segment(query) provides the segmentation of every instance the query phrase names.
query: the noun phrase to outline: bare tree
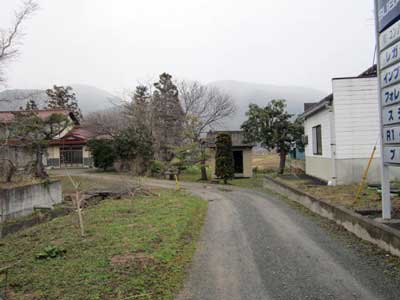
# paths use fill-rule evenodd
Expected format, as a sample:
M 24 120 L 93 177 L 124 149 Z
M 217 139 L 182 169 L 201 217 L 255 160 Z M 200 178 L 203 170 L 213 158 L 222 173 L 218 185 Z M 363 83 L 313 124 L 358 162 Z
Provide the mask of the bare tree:
M 203 85 L 198 82 L 192 82 L 182 81 L 178 83 L 178 87 L 180 98 L 185 115 L 186 129 L 187 133 L 194 143 L 198 144 L 201 149 L 201 158 L 202 180 L 207 180 L 207 176 L 205 164 L 206 160 L 205 149 L 201 145 L 201 138 L 207 131 L 212 130 L 221 124 L 223 120 L 231 116 L 235 113 L 236 109 L 235 105 L 230 96 L 217 88 Z
M 95 112 L 88 115 L 84 120 L 83 125 L 88 128 L 92 132 L 99 136 L 104 136 L 110 138 L 114 138 L 124 129 L 128 126 L 129 121 L 122 107 L 115 107 L 103 111 Z
M 23 1 L 21 7 L 15 11 L 15 17 L 13 22 L 8 29 L 0 29 L 0 83 L 5 82 L 4 73 L 4 68 L 6 64 L 16 57 L 19 53 L 19 46 L 21 42 L 23 36 L 22 27 L 23 23 L 36 11 L 37 11 L 39 7 L 35 0 L 27 0 Z

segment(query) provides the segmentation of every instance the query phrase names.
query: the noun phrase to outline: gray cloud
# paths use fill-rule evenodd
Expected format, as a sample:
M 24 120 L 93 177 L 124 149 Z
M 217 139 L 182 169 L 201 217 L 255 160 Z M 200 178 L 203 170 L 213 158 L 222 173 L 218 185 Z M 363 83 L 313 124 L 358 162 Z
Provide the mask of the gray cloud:
M 25 26 L 26 34 L 21 56 L 10 67 L 8 74 L 10 88 L 44 88 L 53 84 L 80 83 L 93 85 L 113 92 L 134 86 L 138 80 L 167 71 L 178 77 L 199 80 L 206 82 L 229 79 L 272 84 L 305 86 L 329 91 L 332 77 L 356 75 L 372 64 L 374 46 L 373 1 L 357 0 L 307 0 L 303 1 L 287 0 L 249 0 L 245 1 L 227 0 L 145 0 L 39 0 L 42 9 Z M 6 25 L 14 7 L 18 4 L 18 0 L 1 0 L 0 26 Z

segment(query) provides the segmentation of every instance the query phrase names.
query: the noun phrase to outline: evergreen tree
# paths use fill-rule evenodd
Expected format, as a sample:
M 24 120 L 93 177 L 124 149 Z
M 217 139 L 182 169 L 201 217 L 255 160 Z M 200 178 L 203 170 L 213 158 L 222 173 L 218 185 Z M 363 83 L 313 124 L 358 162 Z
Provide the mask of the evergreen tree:
M 73 91 L 72 87 L 68 86 L 64 87 L 65 86 L 60 86 L 54 85 L 52 89 L 46 90 L 46 93 L 49 98 L 47 107 L 50 109 L 66 109 L 74 113 L 75 116 L 78 120 L 82 118 L 82 114 L 77 101 L 76 95 Z
M 116 154 L 121 161 L 126 165 L 127 165 L 132 172 L 135 171 L 139 175 L 144 175 L 149 163 L 153 157 L 153 141 L 151 135 L 146 127 L 136 127 L 130 126 L 124 130 L 116 137 L 114 141 Z
M 232 142 L 230 134 L 219 134 L 216 139 L 216 166 L 215 173 L 217 177 L 223 179 L 225 184 L 227 184 L 228 179 L 233 179 L 234 175 L 234 160 L 232 148 Z
M 160 75 L 159 82 L 155 83 L 154 85 L 156 89 L 154 92 L 152 102 L 153 134 L 155 142 L 155 152 L 157 160 L 166 161 L 171 161 L 174 157 L 174 153 L 173 149 L 181 144 L 183 139 L 184 124 L 185 116 L 179 100 L 179 95 L 177 87 L 172 81 L 172 76 L 166 73 Z
M 114 150 L 114 146 L 112 141 L 105 139 L 93 139 L 88 141 L 88 146 L 92 154 L 95 167 L 103 169 L 105 172 L 109 168 L 113 166 L 114 162 L 116 159 L 116 154 Z
M 10 139 L 14 139 L 18 141 L 19 145 L 31 150 L 35 153 L 36 157 L 34 164 L 35 176 L 39 178 L 44 178 L 48 177 L 43 164 L 43 154 L 46 147 L 50 141 L 60 134 L 71 125 L 70 120 L 65 115 L 54 113 L 45 119 L 41 118 L 33 111 L 26 112 L 24 111 L 14 113 L 14 119 L 10 127 Z
M 141 85 L 137 86 L 134 94 L 132 98 L 132 102 L 127 105 L 126 110 L 128 114 L 131 118 L 131 125 L 142 128 L 146 128 L 151 130 L 151 108 L 150 110 L 151 96 L 148 87 Z
M 265 107 L 260 107 L 257 105 L 250 105 L 249 110 L 246 114 L 248 119 L 242 126 L 247 141 L 260 143 L 269 150 L 275 150 L 279 153 L 280 157 L 279 173 L 283 175 L 285 167 L 287 154 L 288 154 L 294 142 L 301 149 L 302 145 L 301 138 L 304 132 L 304 128 L 300 119 L 292 121 L 293 115 L 287 112 L 285 100 L 273 100 Z

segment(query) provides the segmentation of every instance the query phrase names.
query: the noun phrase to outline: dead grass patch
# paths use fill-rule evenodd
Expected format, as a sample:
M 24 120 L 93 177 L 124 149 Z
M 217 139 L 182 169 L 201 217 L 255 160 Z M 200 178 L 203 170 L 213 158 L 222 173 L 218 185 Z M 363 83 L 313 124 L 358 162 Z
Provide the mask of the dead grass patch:
M 274 171 L 278 170 L 279 164 L 279 155 L 275 153 L 258 154 L 254 153 L 253 156 L 252 167 L 257 169 L 261 171 Z
M 135 253 L 136 254 L 128 253 L 112 257 L 110 264 L 114 267 L 134 267 L 141 271 L 143 271 L 148 267 L 152 266 L 156 264 L 156 261 L 154 257 L 143 252 Z
M 377 189 L 365 187 L 362 192 L 359 201 L 355 202 L 356 194 L 359 186 L 356 184 L 333 186 L 315 184 L 310 180 L 294 176 L 277 176 L 276 179 L 288 185 L 292 186 L 309 194 L 319 199 L 323 199 L 333 204 L 340 205 L 354 210 L 371 209 L 381 209 L 381 196 Z M 396 217 L 400 217 L 400 196 L 393 196 L 392 199 L 393 206 Z

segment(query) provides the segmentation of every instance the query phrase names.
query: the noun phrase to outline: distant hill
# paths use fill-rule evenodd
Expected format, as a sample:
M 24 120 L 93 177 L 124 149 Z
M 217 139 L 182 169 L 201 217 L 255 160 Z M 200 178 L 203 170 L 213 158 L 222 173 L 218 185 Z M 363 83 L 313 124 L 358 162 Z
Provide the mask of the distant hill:
M 293 114 L 299 114 L 303 112 L 304 102 L 317 102 L 329 93 L 305 87 L 283 86 L 279 86 L 236 81 L 217 81 L 209 84 L 210 86 L 214 86 L 222 90 L 231 95 L 237 106 L 237 113 L 231 120 L 227 120 L 224 127 L 228 129 L 239 129 L 241 124 L 246 120 L 245 114 L 248 109 L 249 104 L 256 104 L 264 107 L 271 99 L 283 99 L 287 100 L 288 111 Z
M 121 102 L 121 99 L 111 94 L 104 90 L 94 87 L 86 85 L 75 84 L 71 86 L 76 94 L 79 105 L 84 115 L 93 112 L 109 108 Z M 0 111 L 11 110 L 17 110 L 20 106 L 24 107 L 28 99 L 33 99 L 42 109 L 46 104 L 47 96 L 44 90 L 37 90 L 17 89 L 15 90 L 7 90 L 0 93 L 0 100 L 9 100 L 8 102 L 0 101 Z
M 318 101 L 328 94 L 324 92 L 308 88 L 288 86 L 280 86 L 234 81 L 217 81 L 209 84 L 222 90 L 231 95 L 237 106 L 237 114 L 223 124 L 223 129 L 239 129 L 241 125 L 246 119 L 245 114 L 248 109 L 249 104 L 253 103 L 264 107 L 271 99 L 286 99 L 289 113 L 298 114 L 303 113 L 303 104 L 306 102 L 314 102 Z M 84 115 L 92 112 L 106 109 L 112 107 L 116 104 L 121 103 L 121 99 L 101 89 L 86 85 L 75 84 L 70 86 L 72 86 L 77 96 L 78 102 Z M 0 93 L 0 99 L 7 99 L 11 102 L 4 102 L 0 101 L 0 110 L 16 110 L 21 106 L 25 106 L 27 100 L 32 98 L 37 102 L 40 107 L 44 107 L 47 97 L 44 90 L 7 90 Z

